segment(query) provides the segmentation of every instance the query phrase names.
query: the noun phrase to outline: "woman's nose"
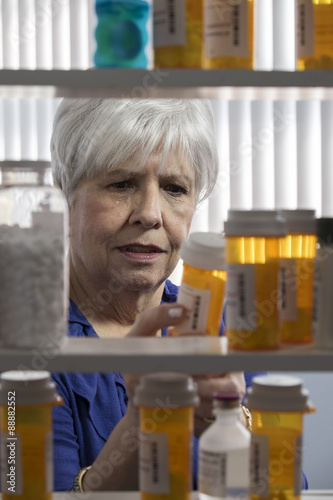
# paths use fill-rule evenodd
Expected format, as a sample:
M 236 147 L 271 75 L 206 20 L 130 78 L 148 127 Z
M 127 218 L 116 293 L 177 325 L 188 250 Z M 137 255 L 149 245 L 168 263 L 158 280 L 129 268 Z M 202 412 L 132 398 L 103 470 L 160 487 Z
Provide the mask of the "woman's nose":
M 145 190 L 133 197 L 133 205 L 132 212 L 129 219 L 129 224 L 142 224 L 146 228 L 158 228 L 162 226 L 162 218 L 161 203 L 160 196 L 158 190 L 151 189 L 149 190 Z

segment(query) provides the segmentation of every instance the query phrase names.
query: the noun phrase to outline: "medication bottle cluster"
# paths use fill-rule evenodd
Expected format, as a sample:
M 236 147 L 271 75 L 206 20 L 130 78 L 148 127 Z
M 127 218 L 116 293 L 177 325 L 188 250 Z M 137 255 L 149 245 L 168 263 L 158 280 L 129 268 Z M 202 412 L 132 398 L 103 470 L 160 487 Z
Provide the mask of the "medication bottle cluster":
M 1 182 L 0 187 L 0 275 L 1 279 L 0 298 L 0 345 L 4 347 L 45 350 L 49 353 L 58 352 L 66 342 L 67 322 L 67 278 L 65 239 L 67 235 L 67 205 L 61 191 L 53 186 L 49 162 L 25 161 L 6 161 L 0 163 Z
M 229 210 L 223 235 L 209 232 L 192 233 L 180 249 L 180 256 L 183 260 L 183 272 L 177 300 L 188 312 L 186 319 L 174 329 L 174 335 L 205 333 L 214 337 L 223 333 L 223 319 L 229 350 L 271 350 L 290 345 L 303 345 L 315 343 L 317 347 L 333 347 L 333 336 L 329 333 L 333 318 L 328 297 L 332 296 L 333 269 L 331 263 L 333 256 L 333 219 L 316 219 L 314 210 L 255 210 Z
M 28 500 L 35 498 L 42 500 L 51 500 L 53 488 L 53 450 L 52 413 L 53 406 L 62 404 L 62 399 L 57 394 L 49 372 L 41 371 L 10 371 L 1 373 L 0 394 L 1 434 L 1 488 L 3 500 L 9 500 L 13 498 Z
M 250 429 L 242 422 L 241 397 L 237 392 L 214 393 L 212 400 L 214 418 L 200 436 L 198 446 L 198 494 L 200 500 L 208 500 L 249 498 L 253 500 L 275 498 L 299 500 L 302 482 L 302 459 L 303 415 L 314 410 L 309 400 L 308 390 L 304 389 L 302 380 L 294 377 L 279 375 L 277 376 L 255 376 L 245 402 L 251 414 L 252 425 Z M 177 373 L 161 373 L 142 375 L 140 383 L 135 390 L 134 403 L 138 408 L 140 429 L 139 450 L 139 486 L 142 500 L 159 500 L 190 499 L 192 488 L 192 447 L 195 407 L 199 401 L 196 385 L 188 375 Z
M 98 21 L 96 32 L 97 49 L 95 55 L 95 66 L 146 68 L 192 68 L 215 69 L 219 68 L 256 69 L 255 54 L 263 40 L 258 33 L 261 4 L 256 0 L 153 0 L 96 0 L 96 10 Z M 296 61 L 294 69 L 333 69 L 333 0 L 293 0 L 295 7 L 295 24 L 294 29 Z M 267 30 L 266 36 L 272 36 L 273 27 Z M 272 45 L 272 40 L 267 40 L 267 46 Z

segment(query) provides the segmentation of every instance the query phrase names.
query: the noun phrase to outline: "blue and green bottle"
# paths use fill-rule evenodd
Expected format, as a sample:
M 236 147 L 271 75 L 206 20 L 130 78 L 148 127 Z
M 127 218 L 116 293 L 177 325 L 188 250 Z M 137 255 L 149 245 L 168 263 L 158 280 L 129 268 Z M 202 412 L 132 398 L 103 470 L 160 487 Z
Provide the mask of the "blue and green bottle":
M 150 64 L 148 48 L 152 45 L 150 25 L 152 17 L 152 1 L 136 0 L 96 0 L 96 11 L 98 18 L 98 23 L 95 33 L 97 44 L 97 48 L 94 59 L 96 67 L 117 67 L 148 68 Z

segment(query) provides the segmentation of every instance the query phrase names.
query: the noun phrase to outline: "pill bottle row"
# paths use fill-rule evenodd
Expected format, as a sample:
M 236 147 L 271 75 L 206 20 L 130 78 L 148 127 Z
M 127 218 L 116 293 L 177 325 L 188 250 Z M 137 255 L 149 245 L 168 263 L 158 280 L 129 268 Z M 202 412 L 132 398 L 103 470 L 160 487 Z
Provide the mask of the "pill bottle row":
M 255 376 L 245 401 L 250 413 L 252 425 L 244 426 L 241 422 L 240 394 L 233 392 L 215 393 L 212 402 L 214 419 L 199 438 L 198 491 L 200 500 L 232 499 L 247 498 L 255 500 L 279 497 L 294 500 L 300 498 L 302 482 L 302 457 L 303 415 L 315 411 L 301 379 L 283 375 Z M 189 375 L 176 373 L 154 373 L 143 376 L 135 392 L 134 402 L 139 409 L 140 430 L 139 451 L 139 473 L 141 500 L 180 499 L 190 500 L 192 487 L 192 457 L 194 409 L 198 402 L 195 383 Z
M 180 335 L 191 332 L 203 332 L 213 336 L 220 335 L 224 318 L 229 348 L 239 350 L 276 349 L 283 345 L 317 343 L 317 347 L 330 347 L 333 343 L 330 333 L 333 318 L 329 304 L 333 291 L 329 285 L 333 281 L 332 258 L 333 219 L 316 219 L 314 210 L 229 210 L 224 235 L 213 233 L 192 233 L 180 250 L 180 256 L 183 260 L 183 273 L 177 301 L 188 309 L 186 320 L 175 328 L 174 335 Z
M 163 68 L 232 68 L 255 69 L 256 38 L 257 22 L 261 5 L 257 0 L 154 0 L 96 0 L 96 9 L 98 23 L 95 34 L 97 43 L 95 58 L 96 66 L 114 66 L 148 68 L 158 67 Z M 331 0 L 292 0 L 295 10 L 295 50 L 297 61 L 294 66 L 299 70 L 333 68 L 333 4 Z M 274 26 L 268 31 L 271 37 Z

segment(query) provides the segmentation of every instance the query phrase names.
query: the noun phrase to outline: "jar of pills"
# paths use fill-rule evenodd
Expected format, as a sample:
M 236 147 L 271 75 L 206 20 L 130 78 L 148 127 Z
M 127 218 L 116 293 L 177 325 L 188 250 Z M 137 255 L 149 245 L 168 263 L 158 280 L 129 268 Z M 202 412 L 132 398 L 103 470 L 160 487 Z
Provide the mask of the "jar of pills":
M 316 222 L 314 210 L 299 210 L 281 210 L 281 215 L 285 219 L 287 235 L 280 240 L 281 249 L 280 274 L 281 297 L 280 301 L 281 337 L 281 343 L 298 344 L 310 343 L 313 339 L 313 330 L 312 326 L 314 301 L 313 297 L 314 285 L 314 267 L 316 247 Z
M 252 419 L 252 429 L 250 459 L 250 500 L 255 500 L 271 498 L 286 498 L 293 500 L 300 498 L 302 479 L 302 455 L 303 415 L 314 410 L 310 403 L 307 390 L 303 388 L 302 380 L 288 375 L 270 375 L 253 377 L 252 386 L 248 390 L 247 399 L 245 403 L 251 411 Z
M 193 413 L 194 407 L 199 401 L 195 385 L 191 377 L 185 374 L 168 372 L 144 374 L 135 391 L 134 404 L 139 407 L 140 434 L 139 455 L 139 486 L 142 500 L 160 500 L 163 496 L 163 500 L 190 500 L 192 487 L 192 463 Z
M 0 345 L 4 347 L 25 348 L 37 348 L 41 351 L 58 352 L 66 342 L 68 291 L 65 240 L 67 233 L 68 218 L 66 201 L 61 191 L 53 186 L 50 163 L 38 161 L 8 161 L 0 162 L 1 183 L 0 188 L 0 308 Z
M 225 294 L 226 276 L 225 249 L 225 239 L 219 234 L 211 232 L 195 232 L 190 235 L 188 239 L 182 246 L 180 250 L 180 256 L 183 260 L 183 271 L 181 283 L 176 302 L 182 305 L 189 311 L 186 320 L 175 328 L 175 334 L 189 333 L 194 332 L 203 332 L 213 336 L 218 336 L 220 331 Z
M 265 349 L 275 349 L 279 347 L 280 328 L 278 304 L 279 298 L 279 285 L 278 280 L 279 270 L 280 238 L 285 236 L 286 232 L 284 220 L 276 210 L 229 210 L 227 220 L 225 224 L 227 274 L 226 297 L 226 331 L 229 347 L 238 350 Z
M 49 372 L 41 371 L 10 371 L 1 373 L 0 390 L 1 434 L 1 474 L 2 500 L 17 498 L 24 500 L 38 499 L 43 500 L 51 500 L 54 487 L 53 482 L 53 445 L 52 422 L 52 408 L 62 403 L 62 399 L 57 394 Z

